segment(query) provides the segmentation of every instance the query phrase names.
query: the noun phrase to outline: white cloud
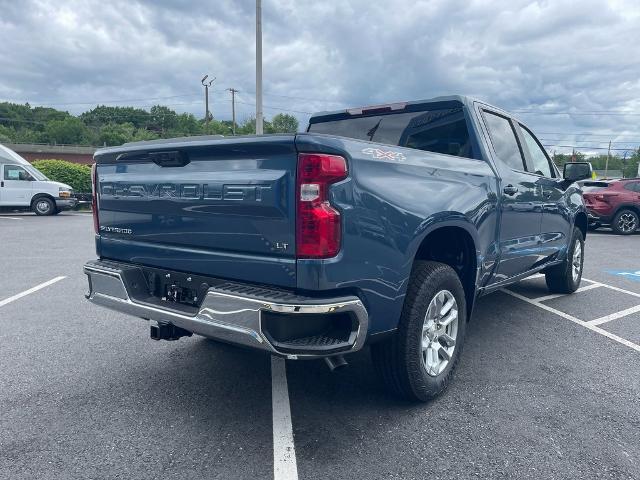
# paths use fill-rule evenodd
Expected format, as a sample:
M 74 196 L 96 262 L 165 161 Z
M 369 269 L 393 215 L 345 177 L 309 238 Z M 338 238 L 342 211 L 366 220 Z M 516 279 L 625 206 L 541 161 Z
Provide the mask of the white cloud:
M 578 115 L 590 111 L 626 111 L 640 114 L 640 68 L 636 53 L 640 40 L 640 4 L 632 0 L 538 1 L 480 1 L 452 0 L 376 2 L 364 1 L 264 0 L 264 58 L 265 104 L 302 112 L 334 109 L 348 106 L 424 98 L 442 94 L 460 93 L 477 96 L 508 110 L 527 110 L 520 116 L 539 132 L 603 132 L 640 137 L 637 126 L 640 115 Z M 254 90 L 254 1 L 223 0 L 212 2 L 177 0 L 142 1 L 0 0 L 0 63 L 0 99 L 55 104 L 186 95 L 161 101 L 179 111 L 202 112 L 200 79 L 205 72 L 218 77 L 213 94 L 214 115 L 226 117 L 231 113 L 227 87 L 240 88 L 240 115 L 251 115 Z M 574 115 L 532 115 L 529 111 L 574 112 Z M 91 107 L 77 104 L 63 106 L 76 113 Z M 148 105 L 156 102 L 148 100 L 128 103 Z M 564 144 L 581 138 L 565 136 Z

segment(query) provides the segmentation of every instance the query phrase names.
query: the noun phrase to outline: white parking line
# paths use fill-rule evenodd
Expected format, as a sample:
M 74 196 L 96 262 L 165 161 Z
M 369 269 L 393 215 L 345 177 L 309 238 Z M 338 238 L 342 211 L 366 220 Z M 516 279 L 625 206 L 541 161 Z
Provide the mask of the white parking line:
M 638 293 L 624 289 L 615 286 L 592 280 L 587 279 L 583 277 L 583 281 L 584 280 L 594 283 L 598 283 L 597 284 L 606 288 L 624 293 L 633 296 L 640 298 L 640 293 Z
M 55 283 L 67 277 L 65 276 L 59 276 L 52 279 L 13 296 L 0 301 L 0 307 L 1 307 L 21 298 L 37 291 Z
M 640 353 L 640 346 L 630 341 L 609 332 L 595 325 L 592 325 L 573 316 L 553 308 L 547 305 L 543 304 L 511 291 L 507 289 L 501 289 L 500 291 L 507 294 L 524 301 L 530 304 L 555 314 L 602 335 L 630 348 Z
M 607 322 L 624 317 L 625 316 L 635 313 L 640 312 L 640 305 L 636 305 L 638 306 L 631 307 L 627 309 L 617 312 L 586 322 L 590 325 L 600 325 Z
M 286 364 L 284 359 L 275 356 L 271 356 L 272 394 L 273 436 L 274 466 L 274 480 L 297 480 L 298 478 L 294 441 L 293 437 L 286 371 Z
M 542 302 L 561 297 L 566 296 L 566 294 L 553 294 L 545 296 L 535 298 L 531 300 L 538 302 Z M 577 293 L 589 290 L 596 288 L 602 287 L 603 285 L 596 283 L 592 283 L 592 284 L 581 287 L 577 289 L 575 293 Z
M 584 324 L 585 322 L 571 315 L 556 309 L 545 304 L 540 303 L 534 299 L 529 298 L 507 289 L 500 289 L 501 292 L 508 294 L 514 297 L 536 306 L 542 309 L 555 314 L 573 322 L 580 324 Z
M 14 217 L 0 216 L 0 219 L 15 220 L 23 220 L 23 219 L 18 217 Z

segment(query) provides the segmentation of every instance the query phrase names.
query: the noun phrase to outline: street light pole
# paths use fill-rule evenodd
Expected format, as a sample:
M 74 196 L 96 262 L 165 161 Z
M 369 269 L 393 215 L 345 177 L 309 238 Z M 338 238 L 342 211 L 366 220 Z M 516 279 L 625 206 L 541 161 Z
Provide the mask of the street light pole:
M 261 0 L 256 0 L 256 135 L 263 135 L 263 117 L 262 94 L 262 15 Z

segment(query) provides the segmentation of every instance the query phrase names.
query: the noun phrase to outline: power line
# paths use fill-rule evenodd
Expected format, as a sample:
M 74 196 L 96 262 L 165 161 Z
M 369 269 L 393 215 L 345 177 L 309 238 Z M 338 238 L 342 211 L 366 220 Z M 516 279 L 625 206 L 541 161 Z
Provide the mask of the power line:
M 82 105 L 96 105 L 108 103 L 115 103 L 132 102 L 145 101 L 158 100 L 194 96 L 199 96 L 199 94 L 182 94 L 178 95 L 158 97 L 153 97 L 133 99 L 98 100 L 86 102 L 35 102 L 12 100 L 4 100 L 8 103 L 14 103 L 20 105 L 27 104 L 38 107 L 59 106 Z
M 312 112 L 304 111 L 289 109 L 283 107 L 275 106 L 271 106 L 263 105 L 264 108 L 278 110 L 288 112 L 304 114 L 308 114 L 310 115 L 314 113 Z M 252 106 L 255 106 L 255 103 L 241 102 L 243 101 L 236 100 L 236 103 Z
M 608 147 L 591 147 L 587 146 L 567 145 L 547 144 L 543 144 L 544 147 L 549 148 L 571 148 L 589 150 L 608 150 Z M 634 150 L 634 148 L 611 148 L 611 150 L 620 151 L 625 151 Z
M 614 133 L 595 133 L 587 132 L 583 133 L 563 132 L 536 132 L 540 135 L 563 135 L 586 136 L 603 136 L 608 138 L 613 137 L 627 137 L 633 135 L 638 135 L 634 134 L 622 135 Z
M 610 143 L 605 140 L 597 141 L 599 140 L 581 140 L 575 139 L 570 141 L 582 143 Z M 611 144 L 640 144 L 640 141 L 612 141 Z M 553 142 L 555 141 L 560 142 L 568 140 L 566 139 L 562 139 L 542 138 L 541 136 L 540 141 Z
M 544 115 L 566 115 L 573 116 L 577 115 L 579 116 L 600 115 L 623 116 L 640 116 L 640 113 L 628 113 L 616 111 L 595 111 L 573 112 L 567 112 L 569 111 L 561 112 L 544 112 L 533 110 L 513 110 L 510 112 L 517 113 L 531 114 Z

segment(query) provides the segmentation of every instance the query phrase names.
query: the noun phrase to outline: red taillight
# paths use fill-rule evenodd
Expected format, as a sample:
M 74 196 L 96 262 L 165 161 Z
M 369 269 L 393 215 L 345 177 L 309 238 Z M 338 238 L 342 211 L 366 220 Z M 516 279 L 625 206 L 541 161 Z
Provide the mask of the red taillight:
M 298 155 L 297 190 L 297 217 L 296 240 L 296 257 L 301 258 L 328 258 L 336 256 L 340 250 L 341 238 L 341 226 L 340 213 L 330 205 L 328 196 L 330 185 L 347 177 L 347 167 L 345 159 L 341 156 L 324 154 L 302 153 Z
M 92 184 L 92 209 L 94 230 L 97 235 L 99 232 L 98 207 L 97 182 L 97 171 L 96 164 L 94 163 L 91 170 Z

